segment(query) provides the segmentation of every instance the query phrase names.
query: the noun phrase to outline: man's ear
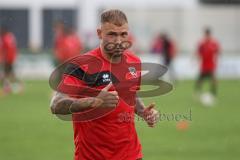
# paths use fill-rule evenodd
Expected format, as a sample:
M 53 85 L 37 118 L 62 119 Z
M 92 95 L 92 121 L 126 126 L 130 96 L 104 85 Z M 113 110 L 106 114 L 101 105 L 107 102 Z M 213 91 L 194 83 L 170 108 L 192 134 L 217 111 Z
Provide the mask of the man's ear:
M 102 39 L 102 31 L 99 27 L 97 30 L 97 34 L 99 39 Z

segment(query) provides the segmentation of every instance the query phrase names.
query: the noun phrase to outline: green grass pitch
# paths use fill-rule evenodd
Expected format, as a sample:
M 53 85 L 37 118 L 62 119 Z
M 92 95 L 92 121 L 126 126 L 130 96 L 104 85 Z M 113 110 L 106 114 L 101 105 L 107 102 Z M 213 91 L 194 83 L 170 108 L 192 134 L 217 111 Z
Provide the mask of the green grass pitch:
M 188 122 L 188 128 L 184 130 L 178 130 L 176 127 L 177 122 L 172 120 L 163 120 L 154 128 L 149 128 L 145 123 L 140 120 L 136 122 L 138 133 L 143 147 L 144 159 L 147 160 L 229 160 L 237 160 L 240 156 L 240 122 L 239 118 L 240 112 L 240 81 L 233 80 L 231 81 L 219 81 L 219 88 L 218 99 L 215 106 L 211 108 L 204 107 L 192 98 L 193 88 L 193 81 L 187 81 L 179 82 L 171 93 L 163 96 L 144 99 L 146 104 L 155 101 L 161 113 L 170 114 L 187 114 L 191 108 L 192 114 L 192 121 Z M 25 83 L 25 91 L 20 95 L 14 95 L 0 96 L 0 160 L 68 160 L 73 159 L 73 134 L 71 122 L 61 121 L 50 113 L 49 106 L 51 91 L 48 85 L 47 81 L 29 81 Z

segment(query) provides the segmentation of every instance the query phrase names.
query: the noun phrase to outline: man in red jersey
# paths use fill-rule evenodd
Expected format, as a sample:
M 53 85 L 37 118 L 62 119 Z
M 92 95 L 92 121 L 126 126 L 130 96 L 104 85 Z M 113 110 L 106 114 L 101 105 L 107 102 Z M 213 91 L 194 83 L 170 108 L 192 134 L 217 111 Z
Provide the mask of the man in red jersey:
M 13 33 L 9 31 L 7 27 L 2 25 L 0 33 L 1 44 L 3 68 L 4 68 L 4 76 L 2 82 L 3 80 L 3 88 L 5 92 L 9 92 L 14 91 L 12 92 L 17 92 L 21 91 L 22 87 L 16 77 L 14 71 L 14 64 L 16 60 L 17 56 L 17 45 L 15 37 Z
M 216 96 L 217 92 L 217 86 L 216 77 L 215 73 L 217 64 L 217 60 L 219 53 L 220 48 L 218 42 L 213 38 L 211 34 L 211 30 L 208 28 L 206 28 L 205 31 L 205 35 L 203 39 L 200 43 L 198 47 L 197 53 L 200 61 L 200 72 L 199 77 L 196 82 L 196 88 L 195 88 L 198 93 L 200 90 L 204 79 L 209 79 L 211 83 L 211 91 L 212 95 Z
M 142 117 L 150 127 L 154 127 L 158 120 L 159 115 L 158 111 L 154 109 L 154 104 L 145 107 L 141 100 L 135 95 L 140 88 L 141 78 L 141 64 L 140 59 L 127 49 L 132 45 L 128 40 L 128 23 L 126 15 L 121 10 L 106 10 L 101 15 L 101 24 L 97 31 L 98 36 L 100 40 L 100 47 L 90 51 L 73 59 L 67 63 L 61 80 L 57 87 L 57 92 L 52 99 L 51 106 L 51 110 L 53 114 L 64 115 L 72 114 L 74 134 L 75 152 L 75 160 L 138 160 L 143 158 L 142 148 L 137 135 L 135 127 L 134 118 L 135 113 Z
M 56 23 L 54 26 L 55 37 L 54 38 L 54 51 L 55 61 L 54 61 L 56 66 L 73 57 L 79 55 L 83 48 L 82 45 L 80 38 L 77 35 L 73 28 L 68 26 L 65 26 L 63 22 L 59 21 L 60 22 L 56 22 Z
M 0 67 L 1 65 L 3 60 L 2 47 L 2 43 L 0 38 Z M 1 28 L 0 27 L 0 29 L 1 29 Z
M 65 26 L 63 22 L 62 21 L 59 21 L 55 22 L 53 27 L 54 35 L 54 47 L 53 45 L 54 51 L 54 63 L 56 66 L 60 63 L 61 55 L 61 49 L 63 45 L 64 37 L 64 30 Z
M 160 33 L 156 38 L 153 43 L 152 47 L 151 48 L 151 52 L 154 53 L 161 54 L 161 56 L 163 59 L 163 61 L 164 65 L 168 67 L 169 79 L 170 81 L 175 82 L 176 80 L 175 72 L 173 67 L 173 63 L 174 59 L 176 56 L 176 46 L 174 42 L 170 36 L 166 33 Z
M 59 48 L 61 48 L 59 52 L 60 52 L 60 57 L 58 57 L 59 62 L 62 63 L 70 58 L 74 57 L 78 55 L 79 55 L 82 50 L 82 44 L 78 36 L 74 30 L 70 27 L 65 27 L 63 39 L 62 46 Z
M 2 47 L 2 43 L 0 38 L 0 96 L 2 92 L 1 91 L 3 83 L 3 60 Z

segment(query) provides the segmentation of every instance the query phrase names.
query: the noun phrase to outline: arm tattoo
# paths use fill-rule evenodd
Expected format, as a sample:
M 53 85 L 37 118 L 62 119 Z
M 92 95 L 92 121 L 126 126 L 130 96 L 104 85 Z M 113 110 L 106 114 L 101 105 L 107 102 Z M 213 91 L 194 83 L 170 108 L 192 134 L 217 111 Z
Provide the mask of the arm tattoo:
M 53 97 L 50 104 L 52 113 L 55 114 L 60 114 L 64 115 L 73 113 L 82 111 L 83 110 L 89 107 L 94 103 L 95 99 L 96 98 L 91 97 L 78 99 L 76 98 L 72 98 L 65 94 L 58 92 L 56 92 L 56 93 Z

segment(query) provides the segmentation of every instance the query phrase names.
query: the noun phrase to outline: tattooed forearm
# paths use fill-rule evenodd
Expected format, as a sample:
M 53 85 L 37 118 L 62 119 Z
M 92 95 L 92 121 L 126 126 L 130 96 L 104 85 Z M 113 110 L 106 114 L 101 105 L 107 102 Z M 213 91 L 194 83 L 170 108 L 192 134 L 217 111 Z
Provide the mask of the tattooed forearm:
M 51 110 L 53 114 L 62 114 L 64 115 L 73 113 L 82 111 L 88 107 L 97 106 L 96 101 L 98 101 L 96 98 L 92 97 L 78 99 L 72 98 L 64 94 L 57 92 L 53 98 L 52 97 L 51 106 Z

